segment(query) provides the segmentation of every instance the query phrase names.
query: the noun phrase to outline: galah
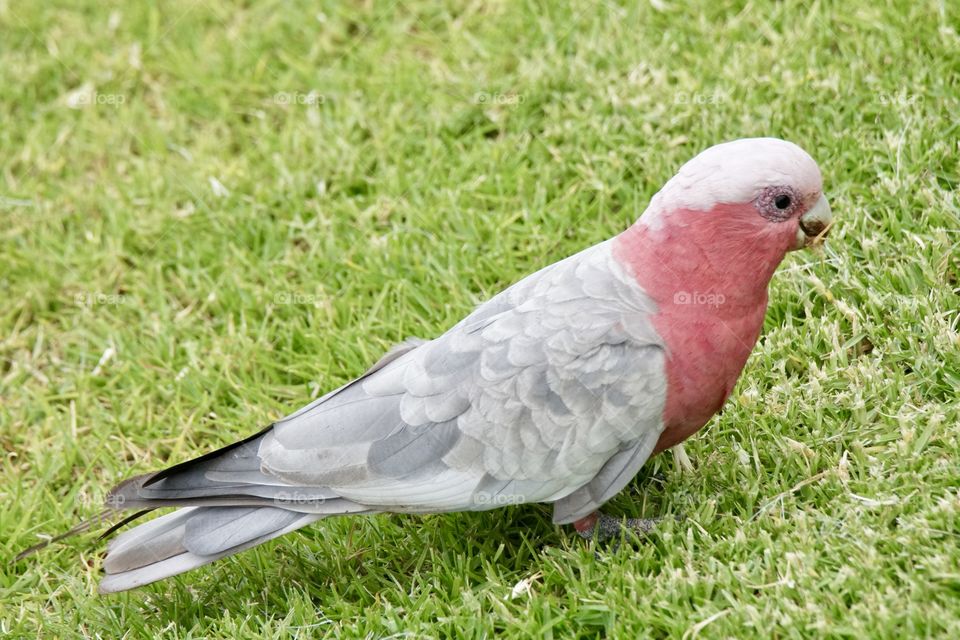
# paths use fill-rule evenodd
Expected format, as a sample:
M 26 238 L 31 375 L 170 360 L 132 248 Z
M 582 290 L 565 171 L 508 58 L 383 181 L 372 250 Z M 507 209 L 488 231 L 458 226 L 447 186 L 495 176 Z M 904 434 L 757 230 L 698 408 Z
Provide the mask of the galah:
M 651 455 L 678 444 L 702 427 L 726 401 L 762 329 L 771 277 L 787 252 L 807 246 L 822 238 L 832 221 L 818 166 L 802 148 L 780 139 L 756 138 L 715 145 L 693 158 L 652 198 L 644 214 L 621 234 L 531 274 L 481 305 L 433 341 L 409 340 L 387 353 L 364 374 L 245 440 L 161 471 L 132 478 L 110 491 L 108 505 L 141 511 L 174 506 L 177 510 L 116 536 L 109 545 L 100 592 L 123 591 L 181 573 L 257 545 L 330 516 L 489 510 L 499 506 L 537 502 L 551 504 L 555 524 L 571 523 L 584 535 L 621 526 L 620 520 L 598 513 L 601 506 L 625 487 Z M 649 530 L 647 520 L 622 523 Z

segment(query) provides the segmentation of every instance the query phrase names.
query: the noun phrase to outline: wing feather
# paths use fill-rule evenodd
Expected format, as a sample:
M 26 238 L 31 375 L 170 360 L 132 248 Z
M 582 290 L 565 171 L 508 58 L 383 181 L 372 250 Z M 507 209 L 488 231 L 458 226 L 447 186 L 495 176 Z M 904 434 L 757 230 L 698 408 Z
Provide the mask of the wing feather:
M 660 436 L 665 390 L 663 345 L 648 320 L 655 306 L 613 260 L 606 242 L 536 273 L 496 296 L 438 339 L 413 346 L 384 363 L 361 380 L 280 422 L 260 443 L 258 454 L 263 471 L 286 482 L 327 487 L 346 499 L 371 507 L 423 511 L 490 508 L 482 494 L 496 486 L 496 501 L 553 501 L 573 495 L 577 504 L 594 505 L 621 477 L 650 454 L 643 444 Z

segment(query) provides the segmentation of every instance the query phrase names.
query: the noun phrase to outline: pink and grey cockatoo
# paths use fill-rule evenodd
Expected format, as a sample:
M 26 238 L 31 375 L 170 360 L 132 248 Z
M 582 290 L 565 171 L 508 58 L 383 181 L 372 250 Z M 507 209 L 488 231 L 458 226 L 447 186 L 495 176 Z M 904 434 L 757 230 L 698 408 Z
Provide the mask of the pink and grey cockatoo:
M 171 468 L 131 479 L 112 490 L 107 502 L 115 507 L 142 510 L 176 506 L 178 510 L 118 535 L 109 546 L 101 592 L 116 592 L 144 585 L 215 561 L 330 516 L 385 513 L 442 513 L 532 502 L 552 503 L 554 523 L 572 523 L 584 534 L 617 521 L 599 514 L 599 507 L 625 487 L 650 456 L 682 441 L 702 427 L 726 401 L 762 329 L 771 277 L 788 251 L 806 246 L 824 235 L 832 220 L 817 163 L 798 146 L 775 138 L 742 139 L 712 147 L 693 158 L 656 194 L 639 220 L 620 234 L 528 276 L 487 301 L 438 338 L 401 343 L 362 375 L 244 441 Z

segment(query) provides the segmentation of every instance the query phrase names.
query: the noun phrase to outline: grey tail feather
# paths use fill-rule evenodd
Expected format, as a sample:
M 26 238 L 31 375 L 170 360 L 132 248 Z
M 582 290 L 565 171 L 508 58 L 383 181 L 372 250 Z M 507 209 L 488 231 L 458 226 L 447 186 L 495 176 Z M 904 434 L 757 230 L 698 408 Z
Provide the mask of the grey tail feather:
M 206 461 L 217 458 L 235 449 L 259 439 L 272 429 L 275 425 L 271 424 L 257 433 L 196 458 L 177 464 L 154 473 L 137 477 L 144 479 L 140 486 L 148 486 L 185 469 Z M 114 489 L 115 491 L 127 483 L 123 483 Z M 138 478 L 132 478 L 126 482 L 137 479 Z
M 195 507 L 181 509 L 143 524 L 119 535 L 109 543 L 107 556 L 103 566 L 106 573 L 99 586 L 100 593 L 114 593 L 135 588 L 185 572 L 258 545 L 307 525 L 322 518 L 323 514 L 307 514 L 271 507 Z
M 239 441 L 195 459 L 159 471 L 131 477 L 111 489 L 105 500 L 107 507 L 99 513 L 79 523 L 67 531 L 40 542 L 18 553 L 13 562 L 18 562 L 33 555 L 56 542 L 81 534 L 113 520 L 121 510 L 140 508 L 138 512 L 115 523 L 99 538 L 102 539 L 110 535 L 122 526 L 156 508 L 164 506 L 183 506 L 184 500 L 173 504 L 161 500 L 151 501 L 144 500 L 139 494 L 140 489 L 199 463 L 214 459 L 223 454 L 254 441 L 273 428 L 272 424 L 259 432 Z
M 203 458 L 178 465 L 178 471 L 158 479 L 158 473 L 145 474 L 129 478 L 112 489 L 106 497 L 107 505 L 116 509 L 152 509 L 168 507 L 229 507 L 275 507 L 292 511 L 321 513 L 327 515 L 354 513 L 369 511 L 367 507 L 341 497 L 329 488 L 291 485 L 280 482 L 259 470 L 259 459 L 255 457 L 238 457 L 236 452 L 243 452 L 242 448 L 234 448 L 219 458 Z M 248 469 L 240 471 L 230 471 L 243 464 L 254 465 Z M 231 478 L 223 480 L 217 479 L 217 475 Z

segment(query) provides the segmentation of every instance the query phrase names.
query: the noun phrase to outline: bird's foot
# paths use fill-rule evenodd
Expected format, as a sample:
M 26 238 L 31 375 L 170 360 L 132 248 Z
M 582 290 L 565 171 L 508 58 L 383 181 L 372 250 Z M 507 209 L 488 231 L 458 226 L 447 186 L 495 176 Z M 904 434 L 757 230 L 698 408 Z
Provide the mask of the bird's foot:
M 648 519 L 640 518 L 617 518 L 600 512 L 596 512 L 584 518 L 573 523 L 578 535 L 586 540 L 595 540 L 600 541 L 618 537 L 625 531 L 629 531 L 639 534 L 649 533 L 663 518 Z

